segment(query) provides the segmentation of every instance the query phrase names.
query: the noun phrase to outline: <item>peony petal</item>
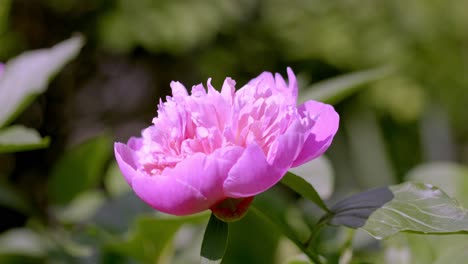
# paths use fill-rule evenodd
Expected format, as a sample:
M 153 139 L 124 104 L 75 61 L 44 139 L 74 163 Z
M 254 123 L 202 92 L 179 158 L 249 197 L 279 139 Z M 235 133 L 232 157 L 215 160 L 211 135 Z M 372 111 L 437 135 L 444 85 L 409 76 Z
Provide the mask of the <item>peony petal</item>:
M 267 72 L 265 71 L 255 78 L 251 80 L 246 84 L 248 85 L 257 86 L 260 84 L 266 85 L 264 87 L 260 87 L 258 88 L 265 89 L 271 89 L 275 87 L 275 80 L 272 73 L 271 72 Z
M 228 175 L 228 177 L 224 183 L 224 192 L 226 196 L 234 198 L 240 198 L 253 196 L 266 190 L 278 182 L 286 172 L 285 169 L 272 166 L 266 161 L 265 155 L 260 147 L 256 144 L 250 144 L 245 150 L 231 170 Z
M 293 97 L 295 101 L 297 100 L 298 92 L 298 86 L 296 78 L 294 73 L 290 67 L 287 67 L 287 71 L 288 77 L 289 88 Z
M 291 165 L 299 155 L 302 149 L 302 145 L 304 141 L 304 136 L 293 124 L 284 135 L 279 136 L 276 142 L 275 141 L 276 146 L 274 150 L 276 152 L 271 154 L 274 155 L 274 159 L 270 163 L 279 168 L 285 168 L 287 171 Z
M 236 82 L 230 78 L 226 78 L 224 82 L 221 90 L 221 94 L 224 98 L 229 104 L 232 104 L 235 94 L 235 86 Z
M 186 215 L 196 213 L 205 210 L 208 205 L 207 198 L 202 195 L 194 188 L 169 176 L 165 175 L 152 176 L 142 175 L 133 179 L 133 188 L 136 194 L 145 202 L 155 209 L 165 213 L 176 215 Z
M 275 74 L 275 83 L 276 89 L 278 89 L 283 90 L 287 88 L 289 86 L 287 86 L 285 81 L 281 75 L 282 74 L 276 73 Z
M 133 178 L 132 182 L 135 193 L 143 200 L 154 208 L 162 212 L 177 215 L 187 215 L 207 210 L 217 202 L 225 198 L 222 186 L 228 172 L 242 153 L 242 148 L 238 147 L 231 147 L 226 149 L 221 149 L 209 155 L 201 153 L 197 153 L 179 163 L 173 168 L 168 168 L 163 171 L 162 175 L 143 175 Z
M 132 186 L 132 180 L 136 174 L 136 173 L 138 166 L 135 160 L 136 160 L 134 150 L 133 150 L 128 146 L 122 143 L 115 143 L 114 146 L 114 151 L 118 165 L 124 177 L 129 185 Z M 132 141 L 132 144 L 135 145 L 135 141 Z
M 170 84 L 172 91 L 173 98 L 177 99 L 179 98 L 188 96 L 188 93 L 184 85 L 179 82 L 173 81 Z
M 326 104 L 310 100 L 298 107 L 299 113 L 305 118 L 309 118 L 309 122 L 314 124 L 310 133 L 305 141 L 301 152 L 291 166 L 296 167 L 321 155 L 327 150 L 331 143 L 335 134 L 336 134 L 339 124 L 339 116 L 331 105 Z

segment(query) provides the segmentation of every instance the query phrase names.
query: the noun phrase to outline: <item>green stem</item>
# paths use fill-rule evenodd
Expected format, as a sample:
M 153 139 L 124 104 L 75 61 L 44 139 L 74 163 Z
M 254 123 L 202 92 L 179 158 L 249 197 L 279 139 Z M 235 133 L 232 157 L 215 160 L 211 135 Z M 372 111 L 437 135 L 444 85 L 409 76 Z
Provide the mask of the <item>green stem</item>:
M 322 263 L 318 254 L 308 249 L 305 243 L 303 243 L 296 237 L 292 231 L 284 226 L 285 225 L 278 224 L 270 217 L 259 209 L 254 205 L 252 203 L 249 210 L 254 213 L 259 217 L 270 223 L 270 224 L 274 226 L 279 230 L 291 241 L 299 248 L 308 256 L 310 260 L 317 264 L 322 264 Z
M 332 215 L 330 214 L 326 214 L 326 215 L 319 219 L 319 220 L 314 226 L 308 239 L 304 244 L 305 248 L 309 249 L 312 244 L 315 244 L 312 242 L 315 242 L 317 237 L 322 229 L 322 228 L 326 226 L 329 221 L 332 217 Z M 312 250 L 315 252 L 315 249 Z

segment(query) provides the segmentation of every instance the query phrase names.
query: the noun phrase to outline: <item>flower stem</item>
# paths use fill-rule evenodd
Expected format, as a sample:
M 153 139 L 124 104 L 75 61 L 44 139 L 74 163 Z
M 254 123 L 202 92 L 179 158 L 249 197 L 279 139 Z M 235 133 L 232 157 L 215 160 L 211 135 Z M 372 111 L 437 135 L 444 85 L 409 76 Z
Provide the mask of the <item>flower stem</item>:
M 309 250 L 309 249 L 313 243 L 316 239 L 323 227 L 325 227 L 329 221 L 332 217 L 332 215 L 328 213 L 321 218 L 319 220 L 314 226 L 311 231 L 311 233 L 308 239 L 304 244 L 304 247 Z M 311 250 L 315 252 L 315 249 Z

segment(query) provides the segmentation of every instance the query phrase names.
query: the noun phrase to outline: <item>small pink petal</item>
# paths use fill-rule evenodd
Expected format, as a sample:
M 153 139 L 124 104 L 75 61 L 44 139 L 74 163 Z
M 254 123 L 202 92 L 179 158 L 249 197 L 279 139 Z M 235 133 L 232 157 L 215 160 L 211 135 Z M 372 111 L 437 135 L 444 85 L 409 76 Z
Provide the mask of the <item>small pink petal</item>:
M 287 67 L 288 80 L 289 84 L 289 88 L 291 91 L 292 96 L 295 98 L 296 101 L 298 94 L 298 86 L 296 78 L 294 73 L 290 67 Z

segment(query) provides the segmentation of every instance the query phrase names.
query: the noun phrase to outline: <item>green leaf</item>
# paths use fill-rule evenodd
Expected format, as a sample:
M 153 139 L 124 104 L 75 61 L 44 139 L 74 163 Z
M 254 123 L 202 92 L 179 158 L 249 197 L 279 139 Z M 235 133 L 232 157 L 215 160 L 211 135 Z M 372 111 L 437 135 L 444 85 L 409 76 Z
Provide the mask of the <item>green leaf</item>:
M 52 202 L 58 204 L 64 204 L 71 201 L 78 193 L 97 185 L 101 175 L 104 173 L 104 168 L 111 155 L 112 143 L 110 137 L 104 134 L 87 141 L 67 151 L 56 163 L 52 169 L 51 176 L 49 183 L 49 192 Z
M 328 199 L 332 195 L 334 187 L 334 172 L 330 161 L 323 155 L 300 166 L 291 169 L 288 171 L 302 178 L 312 185 L 322 199 Z
M 38 149 L 47 147 L 49 144 L 49 137 L 42 138 L 36 130 L 32 129 L 19 125 L 15 125 L 0 130 L 0 153 L 5 153 L 23 151 Z
M 225 222 L 219 219 L 212 213 L 205 231 L 201 248 L 201 253 L 200 253 L 202 260 L 201 262 L 206 264 L 213 263 L 211 264 L 220 263 L 223 257 L 226 250 L 228 238 L 228 224 Z
M 81 36 L 77 36 L 58 44 L 51 48 L 25 52 L 7 63 L 0 79 L 0 113 L 0 128 L 9 123 L 31 103 L 37 95 L 45 91 L 52 76 L 56 74 L 65 64 L 76 56 L 85 42 Z
M 330 210 L 331 210 L 329 223 L 333 225 L 342 225 L 353 228 L 362 227 L 366 222 L 372 213 L 394 198 L 394 195 L 388 187 L 384 187 L 380 188 L 377 188 L 353 195 L 336 203 Z
M 441 190 L 433 185 L 427 184 L 407 182 L 399 185 L 391 186 L 390 188 L 395 197 L 372 214 L 362 228 L 376 238 L 381 239 L 392 235 L 399 232 L 412 232 L 428 234 L 468 233 L 468 211 L 460 206 L 457 201 L 451 198 Z
M 442 189 L 450 196 L 456 198 L 464 207 L 468 206 L 468 184 L 468 167 L 463 165 L 451 162 L 434 162 L 420 165 L 413 169 L 406 175 L 406 179 L 412 181 L 428 183 L 437 186 Z
M 112 241 L 105 247 L 117 254 L 130 257 L 143 263 L 158 263 L 164 252 L 169 245 L 178 229 L 184 224 L 199 224 L 206 220 L 208 215 L 207 213 L 198 214 L 184 217 L 177 217 L 167 216 L 169 217 L 140 216 L 137 220 L 135 226 L 128 239 L 124 241 Z
M 343 75 L 319 82 L 312 85 L 303 90 L 300 91 L 298 100 L 300 104 L 308 100 L 316 100 L 332 104 L 336 103 L 362 88 L 363 88 L 365 84 L 375 81 L 387 76 L 393 72 L 393 68 L 385 67 L 384 68 L 380 68 L 361 71 Z
M 320 196 L 310 182 L 313 175 L 308 174 L 306 177 L 300 177 L 290 172 L 289 172 L 282 178 L 281 182 L 305 198 L 313 202 L 325 211 L 328 212 L 329 210 L 323 201 Z

